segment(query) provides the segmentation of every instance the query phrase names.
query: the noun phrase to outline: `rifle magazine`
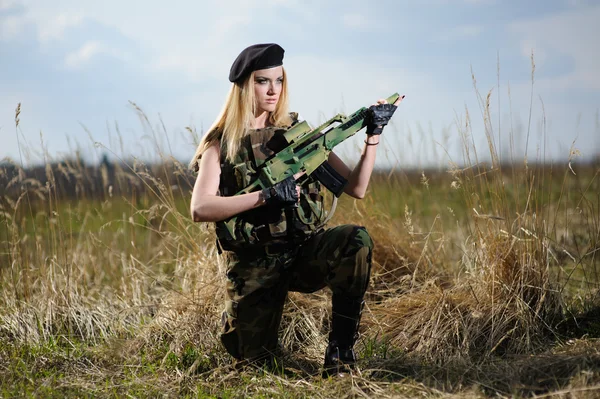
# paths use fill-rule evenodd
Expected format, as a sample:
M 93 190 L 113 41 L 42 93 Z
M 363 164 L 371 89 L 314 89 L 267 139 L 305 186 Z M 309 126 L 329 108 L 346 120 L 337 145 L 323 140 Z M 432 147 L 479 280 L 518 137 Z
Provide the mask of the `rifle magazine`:
M 345 178 L 336 171 L 328 162 L 323 162 L 311 175 L 324 185 L 327 189 L 333 193 L 336 197 L 340 197 L 343 192 L 345 187 L 348 182 Z

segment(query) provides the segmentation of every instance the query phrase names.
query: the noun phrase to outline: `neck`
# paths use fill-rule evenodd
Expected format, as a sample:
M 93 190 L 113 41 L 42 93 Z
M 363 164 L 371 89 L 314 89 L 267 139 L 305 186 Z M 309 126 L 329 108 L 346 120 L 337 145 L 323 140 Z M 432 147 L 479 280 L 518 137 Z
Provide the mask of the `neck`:
M 266 127 L 267 125 L 268 120 L 269 116 L 269 112 L 264 111 L 260 111 L 259 113 L 255 115 L 253 126 L 254 129 L 258 129 Z

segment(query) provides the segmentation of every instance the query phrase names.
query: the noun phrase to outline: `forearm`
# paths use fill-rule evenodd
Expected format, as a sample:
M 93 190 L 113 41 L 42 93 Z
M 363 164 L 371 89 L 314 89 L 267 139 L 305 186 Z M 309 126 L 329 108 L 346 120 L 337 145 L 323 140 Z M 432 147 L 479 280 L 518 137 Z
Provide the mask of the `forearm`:
M 345 192 L 353 197 L 361 199 L 365 196 L 375 163 L 377 147 L 376 143 L 378 143 L 381 136 L 378 135 L 374 136 L 369 135 L 366 139 L 359 161 L 348 177 L 348 184 Z
M 192 199 L 191 208 L 191 212 L 194 222 L 214 222 L 226 219 L 242 212 L 259 207 L 265 204 L 261 191 L 251 193 L 226 197 L 214 195 L 201 195 Z

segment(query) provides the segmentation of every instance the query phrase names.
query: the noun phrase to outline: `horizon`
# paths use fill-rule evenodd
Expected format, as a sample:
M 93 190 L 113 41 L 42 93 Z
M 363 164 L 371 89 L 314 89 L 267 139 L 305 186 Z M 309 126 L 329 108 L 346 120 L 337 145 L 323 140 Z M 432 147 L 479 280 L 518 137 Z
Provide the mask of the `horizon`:
M 162 151 L 180 159 L 190 159 L 196 147 L 186 127 L 201 132 L 215 120 L 230 86 L 227 76 L 232 61 L 243 48 L 257 42 L 278 42 L 286 49 L 284 64 L 289 77 L 291 111 L 298 111 L 313 127 L 340 111 L 348 114 L 396 91 L 407 96 L 382 138 L 385 143 L 376 167 L 430 167 L 462 162 L 463 145 L 456 124 L 464 126 L 467 108 L 471 119 L 472 136 L 467 138 L 481 154 L 489 156 L 480 104 L 491 91 L 490 102 L 492 136 L 501 158 L 565 161 L 577 150 L 583 160 L 594 160 L 600 152 L 600 56 L 593 39 L 599 36 L 600 3 L 590 1 L 560 0 L 527 2 L 483 0 L 431 0 L 419 5 L 385 1 L 366 9 L 359 1 L 318 3 L 291 0 L 237 1 L 235 6 L 205 2 L 178 2 L 166 10 L 156 1 L 142 3 L 107 1 L 101 5 L 68 0 L 55 5 L 33 0 L 0 0 L 0 57 L 8 62 L 1 63 L 0 132 L 3 142 L 0 160 L 9 157 L 27 166 L 70 155 L 79 149 L 90 162 L 100 159 L 104 146 L 119 154 L 154 162 Z M 335 150 L 348 162 L 355 156 L 362 131 Z M 15 107 L 21 102 L 20 124 L 15 128 Z M 482 99 L 476 97 L 471 71 Z M 535 72 L 532 91 L 532 53 Z M 144 110 L 147 121 L 134 107 Z M 379 32 L 397 32 L 395 36 Z

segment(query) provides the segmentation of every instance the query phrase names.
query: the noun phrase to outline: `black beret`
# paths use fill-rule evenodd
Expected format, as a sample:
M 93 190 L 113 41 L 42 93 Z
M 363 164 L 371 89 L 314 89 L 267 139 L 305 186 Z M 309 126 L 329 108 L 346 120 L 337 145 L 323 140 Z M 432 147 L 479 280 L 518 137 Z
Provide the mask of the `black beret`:
M 269 43 L 265 44 L 258 44 L 247 47 L 241 52 L 233 63 L 230 70 L 229 79 L 232 82 L 240 83 L 253 71 L 271 68 L 279 66 L 283 64 L 284 49 L 278 45 L 273 43 Z

